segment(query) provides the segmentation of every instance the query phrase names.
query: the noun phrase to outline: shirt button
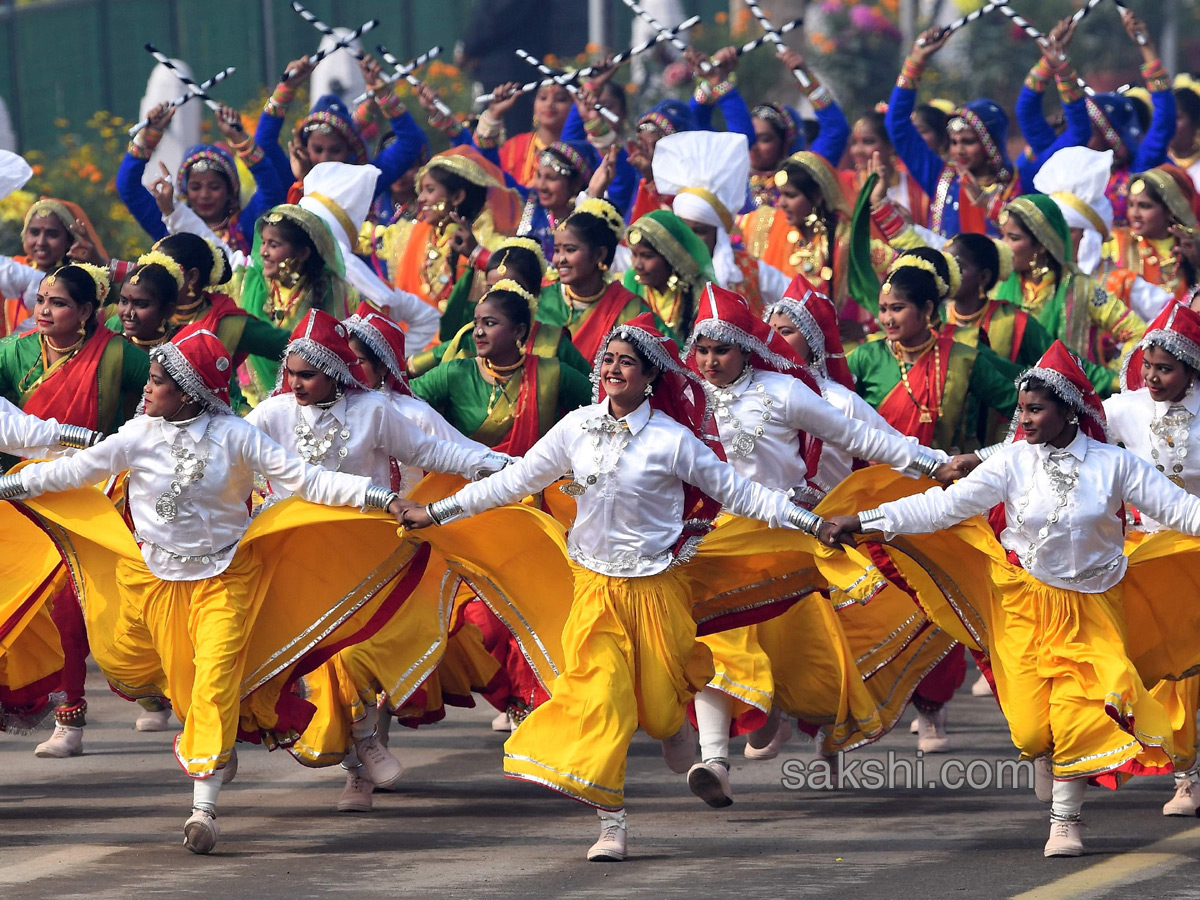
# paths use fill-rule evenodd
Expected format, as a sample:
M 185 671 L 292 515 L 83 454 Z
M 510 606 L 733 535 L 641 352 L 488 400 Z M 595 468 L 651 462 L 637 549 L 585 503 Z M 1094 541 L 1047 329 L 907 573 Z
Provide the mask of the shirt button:
M 211 558 L 207 556 L 203 556 L 201 560 L 203 564 L 208 564 L 211 562 Z
M 959 204 L 957 201 L 953 203 L 953 209 L 957 211 L 959 208 Z

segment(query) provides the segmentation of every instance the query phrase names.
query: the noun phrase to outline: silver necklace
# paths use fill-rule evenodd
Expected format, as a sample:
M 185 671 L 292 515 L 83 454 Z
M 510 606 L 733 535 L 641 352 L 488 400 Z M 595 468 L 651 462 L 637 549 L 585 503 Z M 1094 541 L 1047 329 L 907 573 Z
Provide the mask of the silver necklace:
M 589 443 L 591 444 L 596 470 L 580 481 L 576 475 L 571 482 L 561 486 L 560 490 L 569 496 L 579 497 L 598 482 L 600 475 L 610 475 L 615 471 L 624 452 L 633 436 L 626 423 L 606 415 L 583 424 L 584 429 L 590 433 Z M 607 435 L 620 435 L 614 449 L 602 447 L 603 436 Z
M 167 491 L 160 494 L 155 503 L 155 512 L 165 522 L 173 522 L 178 516 L 178 498 L 185 488 L 202 479 L 207 464 L 210 446 L 209 439 L 212 423 L 211 417 L 196 449 L 203 445 L 204 449 L 203 457 L 179 444 L 172 445 L 170 455 L 175 461 L 174 476 Z M 171 423 L 177 425 L 185 425 L 196 420 L 192 419 L 185 423 Z
M 1022 565 L 1029 571 L 1034 564 L 1036 555 L 1048 538 L 1050 527 L 1058 522 L 1071 494 L 1078 483 L 1079 471 L 1072 455 L 1066 451 L 1054 451 L 1042 460 L 1042 467 L 1050 482 L 1051 489 L 1055 496 L 1055 506 L 1048 515 L 1046 521 L 1039 530 L 1036 539 L 1030 545 L 1022 559 Z M 1024 525 L 1026 511 L 1035 488 L 1035 479 L 1031 479 L 1028 491 L 1019 499 L 1016 520 L 1018 526 Z M 1071 470 L 1064 472 L 1055 464 L 1058 459 L 1072 460 Z
M 1185 487 L 1183 475 L 1184 469 L 1184 460 L 1188 454 L 1187 444 L 1191 422 L 1196 417 L 1182 406 L 1171 406 L 1163 416 L 1153 418 L 1149 427 L 1152 436 L 1160 442 L 1166 444 L 1166 454 L 1171 464 L 1171 472 L 1167 472 L 1166 463 L 1161 460 L 1159 447 L 1151 441 L 1151 456 L 1157 470 L 1164 473 L 1174 483 L 1181 488 Z
M 754 390 L 760 397 L 763 409 L 759 415 L 760 421 L 751 429 L 745 429 L 741 420 L 733 412 L 731 408 L 736 398 L 730 389 L 747 379 L 753 370 L 748 365 L 741 375 L 727 386 L 723 387 L 707 386 L 714 402 L 718 428 L 732 430 L 734 433 L 727 445 L 727 451 L 730 456 L 742 458 L 750 456 L 754 451 L 757 438 L 765 435 L 765 426 L 772 421 L 773 398 L 766 394 L 765 384 L 759 382 L 754 385 Z
M 323 465 L 326 457 L 333 445 L 335 437 L 340 439 L 342 443 L 337 452 L 338 459 L 333 467 L 335 471 L 348 453 L 347 442 L 351 436 L 348 426 L 342 426 L 335 420 L 333 426 L 321 434 L 317 433 L 304 417 L 301 410 L 301 406 L 296 404 L 296 424 L 294 430 L 297 437 L 297 453 L 307 462 L 312 465 Z

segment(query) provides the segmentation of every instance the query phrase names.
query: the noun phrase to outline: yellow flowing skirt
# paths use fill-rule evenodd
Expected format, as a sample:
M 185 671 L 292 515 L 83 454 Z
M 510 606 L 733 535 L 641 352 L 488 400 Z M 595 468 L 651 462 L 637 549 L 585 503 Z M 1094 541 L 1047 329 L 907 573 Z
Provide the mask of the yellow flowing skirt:
M 1009 723 L 1013 742 L 1024 758 L 1050 756 L 1057 779 L 1086 777 L 1113 788 L 1132 775 L 1169 772 L 1176 763 L 1171 719 L 1147 689 L 1162 680 L 1192 674 L 1200 664 L 1200 612 L 1193 601 L 1200 588 L 1200 540 L 1168 532 L 1153 535 L 1134 549 L 1124 582 L 1104 593 L 1090 594 L 1049 587 L 1009 562 L 995 535 L 980 517 L 929 535 L 900 536 L 888 542 L 889 553 L 930 617 L 941 627 L 969 647 L 990 655 L 1000 704 Z M 828 497 L 830 512 L 855 513 L 901 495 L 904 489 L 889 470 L 869 469 L 853 474 Z
M 731 735 L 744 734 L 763 726 L 771 709 L 774 686 L 771 661 L 760 643 L 758 635 L 759 629 L 770 623 L 761 625 L 748 625 L 702 636 L 697 639 L 711 651 L 714 668 L 714 676 L 707 686 L 726 694 L 731 698 Z

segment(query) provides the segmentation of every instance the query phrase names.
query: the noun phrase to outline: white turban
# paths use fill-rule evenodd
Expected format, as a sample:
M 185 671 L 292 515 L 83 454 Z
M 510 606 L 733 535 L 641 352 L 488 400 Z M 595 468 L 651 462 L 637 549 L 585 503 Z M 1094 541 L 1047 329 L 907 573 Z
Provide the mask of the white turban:
M 1082 229 L 1083 234 L 1076 260 L 1077 267 L 1086 274 L 1093 274 L 1101 260 L 1103 242 L 1109 237 L 1113 222 L 1113 208 L 1105 193 L 1111 173 L 1113 154 L 1111 150 L 1100 152 L 1084 147 L 1070 147 L 1058 151 L 1044 164 L 1034 178 L 1034 186 L 1037 191 L 1048 195 L 1055 201 L 1071 229 Z

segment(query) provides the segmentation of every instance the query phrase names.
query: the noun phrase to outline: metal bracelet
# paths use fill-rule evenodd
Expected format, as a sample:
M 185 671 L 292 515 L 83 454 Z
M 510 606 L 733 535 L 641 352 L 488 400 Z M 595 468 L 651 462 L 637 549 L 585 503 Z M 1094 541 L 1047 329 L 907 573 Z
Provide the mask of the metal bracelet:
M 985 461 L 1000 451 L 1006 445 L 1002 442 L 977 449 L 974 454 L 982 461 Z
M 927 476 L 932 477 L 942 463 L 933 455 L 923 452 L 919 452 L 909 467 Z
M 378 509 L 387 510 L 394 501 L 399 499 L 399 495 L 394 491 L 389 488 L 372 485 L 367 488 L 364 500 L 364 507 Z
M 824 520 L 818 515 L 810 511 L 797 506 L 792 506 L 787 513 L 788 522 L 795 527 L 811 535 L 816 535 Z
M 880 507 L 874 509 L 860 512 L 858 516 L 860 524 L 860 528 L 862 532 L 873 531 L 883 531 L 886 518 Z
M 58 443 L 63 447 L 77 449 L 85 449 L 92 446 L 102 438 L 102 434 L 80 426 L 64 424 L 60 426 Z
M 23 495 L 27 492 L 20 473 L 12 473 L 0 477 L 0 500 L 7 500 L 14 499 Z
M 454 496 L 450 496 L 434 502 L 426 506 L 426 511 L 432 521 L 437 525 L 442 525 L 463 515 L 463 509 Z

